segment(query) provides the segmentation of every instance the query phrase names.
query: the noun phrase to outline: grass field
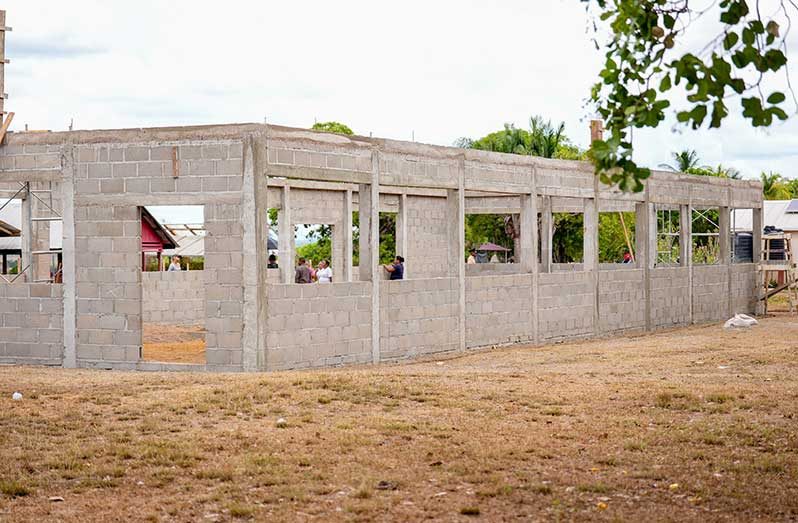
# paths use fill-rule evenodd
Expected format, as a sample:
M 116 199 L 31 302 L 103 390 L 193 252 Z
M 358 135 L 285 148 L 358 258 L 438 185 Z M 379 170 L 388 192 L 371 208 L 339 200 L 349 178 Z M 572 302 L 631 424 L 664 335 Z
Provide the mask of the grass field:
M 504 520 L 751 521 L 795 520 L 798 511 L 798 317 L 769 318 L 751 331 L 725 332 L 717 324 L 658 334 L 534 348 L 517 347 L 474 353 L 444 361 L 323 371 L 241 375 L 128 373 L 9 367 L 0 368 L 0 521 L 242 521 L 500 521 Z M 22 402 L 9 399 L 15 389 L 25 394 Z

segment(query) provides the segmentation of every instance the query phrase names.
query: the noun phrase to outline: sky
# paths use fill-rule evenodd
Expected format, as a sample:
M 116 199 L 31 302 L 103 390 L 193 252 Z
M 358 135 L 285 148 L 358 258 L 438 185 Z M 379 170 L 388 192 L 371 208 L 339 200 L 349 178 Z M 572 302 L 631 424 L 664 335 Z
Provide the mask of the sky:
M 94 1 L 6 0 L 7 24 L 14 29 L 6 35 L 6 110 L 16 112 L 12 130 L 33 129 L 67 130 L 71 120 L 76 130 L 246 122 L 262 122 L 307 128 L 317 121 L 336 120 L 346 123 L 358 134 L 447 145 L 464 136 L 478 138 L 509 123 L 526 128 L 532 114 L 566 124 L 566 134 L 582 148 L 588 147 L 591 110 L 585 102 L 602 62 L 602 53 L 594 48 L 588 28 L 592 21 L 579 0 L 429 1 L 382 2 L 348 1 L 262 2 L 185 0 Z M 635 133 L 635 160 L 650 167 L 669 161 L 673 150 L 696 149 L 705 165 L 732 165 L 749 178 L 771 169 L 789 178 L 798 177 L 798 125 L 795 118 L 758 131 L 738 117 L 727 120 L 721 130 L 695 132 L 675 127 L 673 117 L 655 130 Z M 686 48 L 706 41 L 708 32 L 696 25 L 691 39 L 677 44 Z

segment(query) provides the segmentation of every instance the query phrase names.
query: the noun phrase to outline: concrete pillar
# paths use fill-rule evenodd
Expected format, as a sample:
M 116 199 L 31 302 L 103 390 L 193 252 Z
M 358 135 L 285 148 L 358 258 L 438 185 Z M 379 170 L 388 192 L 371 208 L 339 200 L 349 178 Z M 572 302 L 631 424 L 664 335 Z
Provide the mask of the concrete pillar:
M 399 197 L 399 208 L 396 220 L 396 254 L 405 257 L 407 256 L 409 239 L 408 238 L 407 194 L 401 194 Z M 407 262 L 405 265 L 405 278 L 407 278 Z
M 265 262 L 261 264 L 258 254 L 260 250 L 258 246 L 259 241 L 258 230 L 263 233 L 263 224 L 258 225 L 258 209 L 258 188 L 255 177 L 254 160 L 255 156 L 253 139 L 250 135 L 244 140 L 243 157 L 244 170 L 241 197 L 241 213 L 243 274 L 244 292 L 242 337 L 241 342 L 241 364 L 244 370 L 249 371 L 259 370 L 259 363 L 263 364 L 263 357 L 258 350 L 259 337 L 258 305 L 260 301 L 260 281 L 259 273 L 266 270 Z M 266 204 L 265 195 L 260 197 L 261 203 Z M 260 209 L 269 209 L 265 205 Z
M 600 332 L 599 309 L 599 288 L 598 235 L 598 189 L 597 191 L 598 178 L 595 178 L 595 197 L 584 199 L 583 261 L 583 269 L 591 274 L 593 291 L 593 329 L 594 333 Z
M 342 224 L 333 224 L 331 227 L 331 260 L 334 282 L 344 281 L 345 273 L 344 268 L 346 264 L 346 258 L 344 246 L 345 242 L 345 232 Z
M 40 182 L 31 182 L 30 186 L 31 190 L 30 206 L 31 222 L 31 251 L 50 251 L 49 231 L 50 227 L 50 221 L 33 221 L 33 218 L 39 218 L 55 216 L 54 212 L 50 210 L 40 198 L 51 201 L 50 194 L 43 191 L 51 190 L 51 184 Z M 31 255 L 32 266 L 29 270 L 31 275 L 31 281 L 49 281 L 51 273 L 52 255 Z M 33 193 L 38 190 L 38 195 L 38 199 Z
M 537 237 L 538 233 L 537 220 L 537 196 L 533 193 L 521 195 L 520 232 L 520 243 L 519 262 L 524 273 L 531 273 L 537 268 Z
M 654 207 L 648 200 L 648 193 L 646 187 L 646 197 L 645 202 L 636 204 L 635 213 L 635 259 L 636 267 L 643 269 L 644 287 L 644 298 L 646 329 L 648 331 L 652 330 L 653 326 L 651 311 L 651 269 L 653 269 L 656 256 L 656 245 L 657 233 L 656 212 L 652 212 Z
M 551 272 L 552 257 L 553 221 L 551 198 L 550 196 L 544 196 L 542 201 L 540 237 L 541 247 L 541 272 L 547 273 Z
M 680 205 L 680 235 L 679 239 L 680 245 L 680 266 L 687 267 L 692 267 L 692 216 L 693 206 L 689 205 Z
M 730 222 L 730 207 L 719 207 L 719 260 L 722 265 L 728 265 L 731 263 Z
M 684 267 L 688 267 L 688 290 L 689 296 L 688 300 L 689 316 L 689 323 L 693 324 L 693 273 L 692 250 L 692 213 L 693 209 L 692 205 L 688 204 L 680 206 L 680 266 Z
M 367 184 L 360 184 L 358 192 L 359 228 L 359 273 L 361 281 L 370 281 L 372 273 L 371 262 L 372 258 L 371 249 L 371 216 L 372 212 L 371 195 L 371 187 Z M 377 237 L 377 253 L 379 247 Z
M 278 212 L 278 261 L 282 283 L 294 283 L 294 278 L 295 267 L 294 258 L 294 244 L 295 240 L 294 229 L 291 210 L 291 200 L 290 187 L 286 185 L 283 187 L 281 195 L 281 207 Z
M 352 198 L 352 190 L 347 190 L 344 194 L 344 203 L 342 229 L 343 245 L 343 272 L 340 273 L 339 281 L 347 282 L 352 281 L 353 251 Z M 334 278 L 338 275 L 334 274 Z
M 25 273 L 22 277 L 23 281 L 31 282 L 34 280 L 33 265 L 33 258 L 31 253 L 33 249 L 33 231 L 31 217 L 32 219 L 32 205 L 31 201 L 32 197 L 29 190 L 30 184 L 27 184 L 27 188 L 21 194 L 22 198 L 21 205 L 21 225 L 20 229 L 21 247 L 21 259 L 19 272 L 28 267 Z
M 763 208 L 754 208 L 752 211 L 752 262 L 757 264 L 757 269 L 762 259 L 762 244 L 763 222 Z M 760 315 L 764 313 L 764 302 L 761 298 L 764 292 L 765 275 L 763 270 L 757 270 L 756 283 L 757 287 L 755 308 L 754 308 L 755 314 Z
M 372 151 L 372 175 L 370 187 L 366 190 L 361 184 L 361 191 L 359 195 L 361 208 L 360 212 L 361 252 L 360 259 L 361 277 L 366 271 L 369 280 L 372 284 L 372 360 L 375 364 L 380 362 L 381 356 L 380 343 L 381 339 L 380 326 L 380 297 L 381 267 L 379 263 L 379 177 L 380 159 L 379 150 L 375 148 Z M 367 245 L 367 255 L 364 259 L 363 240 L 364 230 L 368 230 Z M 366 199 L 369 208 L 363 208 L 364 193 L 369 195 Z M 368 216 L 366 228 L 363 222 L 364 216 Z
M 466 328 L 465 275 L 465 192 L 464 188 L 465 166 L 465 160 L 464 156 L 459 159 L 458 166 L 458 188 L 447 190 L 447 211 L 449 264 L 449 272 L 456 280 L 456 290 L 458 294 L 458 346 L 460 350 L 466 350 Z
M 76 312 L 77 308 L 76 295 L 76 262 L 75 239 L 74 184 L 74 171 L 75 147 L 67 146 L 63 151 L 62 161 L 63 165 L 61 188 L 63 226 L 62 236 L 63 312 L 63 333 L 64 351 L 63 366 L 68 369 L 77 367 L 76 356 Z
M 256 196 L 255 200 L 256 210 L 256 252 L 258 263 L 258 328 L 257 368 L 261 370 L 268 370 L 268 349 L 267 342 L 268 320 L 268 273 L 267 269 L 268 257 L 268 240 L 270 232 L 270 227 L 268 215 L 269 202 L 268 201 L 267 144 L 266 135 L 255 135 L 253 146 L 253 169 L 255 178 Z

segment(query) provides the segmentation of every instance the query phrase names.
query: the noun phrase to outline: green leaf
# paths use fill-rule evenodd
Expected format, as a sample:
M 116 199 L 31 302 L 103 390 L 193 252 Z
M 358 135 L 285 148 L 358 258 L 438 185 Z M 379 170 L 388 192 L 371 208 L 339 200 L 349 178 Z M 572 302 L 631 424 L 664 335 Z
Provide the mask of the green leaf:
M 785 101 L 786 97 L 783 93 L 779 92 L 774 92 L 767 98 L 767 102 L 771 104 L 777 104 L 781 103 Z
M 726 50 L 730 50 L 739 40 L 739 36 L 735 32 L 730 32 L 725 35 L 723 42 L 723 45 Z
M 660 83 L 660 84 L 659 88 L 660 92 L 665 92 L 671 89 L 672 85 L 670 75 L 665 75 Z

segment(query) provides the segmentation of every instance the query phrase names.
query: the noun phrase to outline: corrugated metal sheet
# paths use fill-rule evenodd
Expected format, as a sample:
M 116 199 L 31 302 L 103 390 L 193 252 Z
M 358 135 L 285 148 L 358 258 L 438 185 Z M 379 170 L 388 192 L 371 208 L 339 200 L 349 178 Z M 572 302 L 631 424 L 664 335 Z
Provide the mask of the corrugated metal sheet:
M 763 202 L 763 226 L 774 226 L 787 232 L 798 232 L 798 213 L 787 213 L 787 209 L 792 202 L 798 202 L 798 200 L 767 200 Z M 732 227 L 738 231 L 752 230 L 752 213 L 751 209 L 737 209 L 733 211 L 732 220 Z

